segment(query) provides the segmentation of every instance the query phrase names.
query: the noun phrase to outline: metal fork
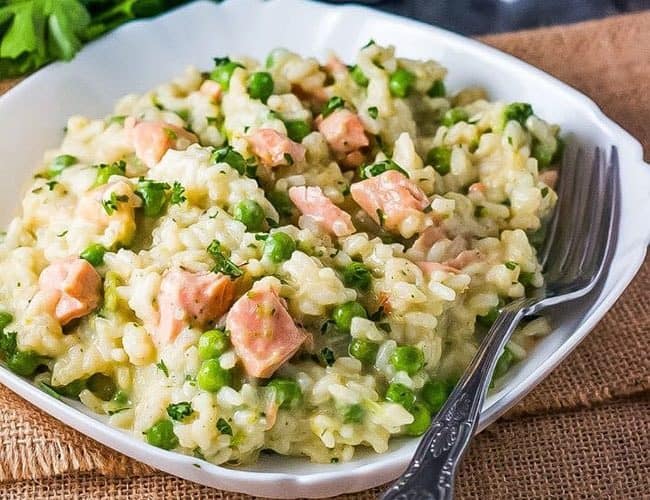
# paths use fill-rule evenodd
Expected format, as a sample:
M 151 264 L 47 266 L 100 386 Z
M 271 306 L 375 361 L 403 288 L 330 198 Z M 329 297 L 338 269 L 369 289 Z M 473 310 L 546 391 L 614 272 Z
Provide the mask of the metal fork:
M 410 464 L 402 475 L 382 496 L 382 500 L 444 500 L 453 498 L 455 473 L 478 424 L 480 411 L 498 358 L 519 322 L 525 317 L 535 314 L 548 307 L 584 296 L 599 283 L 614 251 L 620 208 L 619 166 L 617 148 L 612 146 L 608 162 L 603 151 L 596 148 L 592 162 L 586 161 L 582 149 L 576 150 L 574 161 L 569 162 L 570 153 L 565 154 L 561 172 L 557 206 L 549 226 L 545 244 L 540 254 L 540 261 L 544 267 L 545 286 L 534 291 L 532 296 L 515 300 L 506 305 L 482 342 L 475 356 L 459 382 L 423 437 Z

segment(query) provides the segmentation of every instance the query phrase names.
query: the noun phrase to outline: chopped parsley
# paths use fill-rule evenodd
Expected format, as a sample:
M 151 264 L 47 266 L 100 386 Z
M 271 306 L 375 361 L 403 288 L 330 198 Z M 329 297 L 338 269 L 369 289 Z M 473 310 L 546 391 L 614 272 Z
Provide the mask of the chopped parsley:
M 163 360 L 160 360 L 156 365 L 157 368 L 163 372 L 166 377 L 169 377 L 169 372 L 167 367 Z
M 333 351 L 327 347 L 324 347 L 320 352 L 320 359 L 329 366 L 333 365 L 335 361 L 335 356 Z
M 178 181 L 174 181 L 171 189 L 170 204 L 173 205 L 180 204 L 186 201 L 185 188 Z
M 223 418 L 219 418 L 216 424 L 217 430 L 222 434 L 233 436 L 233 432 L 231 427 L 229 423 L 224 419 Z
M 167 413 L 171 419 L 179 422 L 184 420 L 193 414 L 193 410 L 190 402 L 181 402 L 177 403 L 174 403 L 167 406 Z
M 207 249 L 207 252 L 211 255 L 215 262 L 212 272 L 219 272 L 234 278 L 241 276 L 243 272 L 240 267 L 235 264 L 224 254 L 219 241 L 215 239 L 210 244 Z
M 336 110 L 344 107 L 345 101 L 341 97 L 337 96 L 332 96 L 327 102 L 322 112 L 322 117 L 326 117 L 333 113 Z
M 409 178 L 409 175 L 402 167 L 392 160 L 385 160 L 369 165 L 360 167 L 360 174 L 361 178 L 368 178 L 377 176 L 385 172 L 390 170 L 394 170 L 399 172 Z
M 378 116 L 378 108 L 374 106 L 373 107 L 369 107 L 367 110 L 368 114 L 371 118 L 376 119 Z
M 108 200 L 103 200 L 102 205 L 107 215 L 111 216 L 114 212 L 118 210 L 118 203 L 129 201 L 129 197 L 126 195 L 119 195 L 112 191 Z

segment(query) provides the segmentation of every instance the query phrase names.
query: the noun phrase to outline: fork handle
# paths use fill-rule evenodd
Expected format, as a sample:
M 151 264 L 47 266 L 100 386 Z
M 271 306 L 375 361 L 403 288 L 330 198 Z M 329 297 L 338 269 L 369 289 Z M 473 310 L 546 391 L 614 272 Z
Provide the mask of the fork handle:
M 525 314 L 522 301 L 513 301 L 504 308 L 484 339 L 465 373 L 421 440 L 412 460 L 404 473 L 382 496 L 382 500 L 447 500 L 453 498 L 454 479 L 457 468 L 465 452 L 477 426 L 480 410 L 499 356 L 516 327 Z

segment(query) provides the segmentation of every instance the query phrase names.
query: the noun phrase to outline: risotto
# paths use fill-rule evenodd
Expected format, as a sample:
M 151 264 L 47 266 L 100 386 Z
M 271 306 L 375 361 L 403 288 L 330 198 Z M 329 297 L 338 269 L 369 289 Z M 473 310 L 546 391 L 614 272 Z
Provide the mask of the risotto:
M 384 453 L 392 436 L 423 434 L 504 304 L 544 284 L 535 248 L 556 200 L 554 185 L 561 148 L 558 126 L 546 124 L 527 103 L 491 102 L 479 87 L 448 93 L 444 81 L 446 70 L 437 63 L 396 57 L 394 48 L 368 43 L 349 67 L 332 54 L 324 64 L 280 48 L 271 52 L 264 65 L 246 57 L 217 58 L 210 73 L 189 68 L 184 75 L 145 94 L 124 96 L 106 119 L 69 118 L 61 147 L 49 152 L 24 197 L 21 214 L 10 223 L 0 245 L 0 358 L 15 373 L 28 377 L 54 397 L 72 398 L 148 443 L 220 464 L 252 463 L 263 452 L 306 456 L 315 462 L 349 461 L 359 445 Z M 540 317 L 520 327 L 498 361 L 495 383 L 550 326 Z

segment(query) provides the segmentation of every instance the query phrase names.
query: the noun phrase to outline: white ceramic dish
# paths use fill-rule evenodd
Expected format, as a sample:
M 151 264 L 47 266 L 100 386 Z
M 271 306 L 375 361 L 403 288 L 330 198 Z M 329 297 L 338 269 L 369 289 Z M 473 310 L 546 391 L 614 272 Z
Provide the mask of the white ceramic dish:
M 297 0 L 228 0 L 222 4 L 198 2 L 154 20 L 132 23 L 85 48 L 72 63 L 57 63 L 40 71 L 0 98 L 0 189 L 1 225 L 5 225 L 18 208 L 24 186 L 45 150 L 59 143 L 67 116 L 78 113 L 96 117 L 109 113 L 116 98 L 126 93 L 143 91 L 180 73 L 189 64 L 209 68 L 213 57 L 233 53 L 264 57 L 272 47 L 283 46 L 322 58 L 330 47 L 347 60 L 370 39 L 396 45 L 401 56 L 436 59 L 449 68 L 449 89 L 475 83 L 486 87 L 493 99 L 530 101 L 540 116 L 558 124 L 584 147 L 618 145 L 621 162 L 623 206 L 617 248 L 606 284 L 592 295 L 553 312 L 554 332 L 540 343 L 528 359 L 517 365 L 501 388 L 487 398 L 481 417 L 481 429 L 490 424 L 536 385 L 584 338 L 620 295 L 642 263 L 650 237 L 650 166 L 643 162 L 641 145 L 600 111 L 588 98 L 544 73 L 516 59 L 474 41 L 430 26 L 354 6 L 334 7 Z M 283 498 L 327 496 L 364 489 L 387 482 L 403 471 L 416 445 L 416 440 L 395 440 L 386 455 L 364 454 L 347 464 L 319 465 L 295 458 L 265 457 L 255 466 L 238 469 L 219 467 L 192 458 L 154 448 L 123 432 L 98 423 L 103 419 L 78 406 L 74 407 L 50 397 L 25 380 L 0 367 L 1 382 L 51 415 L 102 443 L 136 459 L 186 479 L 227 490 Z

